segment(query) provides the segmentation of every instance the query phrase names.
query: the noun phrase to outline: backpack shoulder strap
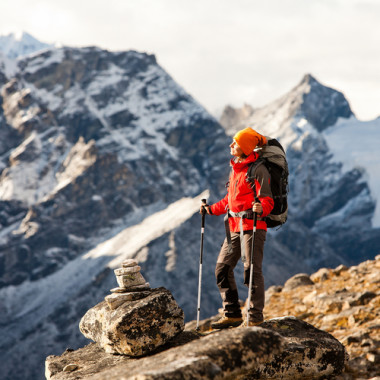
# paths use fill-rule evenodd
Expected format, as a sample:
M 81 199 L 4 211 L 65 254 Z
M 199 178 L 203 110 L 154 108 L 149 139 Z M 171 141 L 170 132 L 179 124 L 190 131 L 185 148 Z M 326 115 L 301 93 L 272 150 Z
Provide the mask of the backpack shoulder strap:
M 265 159 L 261 157 L 259 157 L 256 161 L 250 164 L 249 167 L 247 171 L 247 181 L 249 181 L 253 186 L 254 184 L 254 180 L 256 177 L 256 171 L 259 166 L 265 163 Z
M 247 177 L 246 179 L 251 185 L 252 191 L 253 189 L 255 199 L 257 202 L 257 194 L 255 182 L 256 175 L 256 171 L 258 167 L 265 163 L 265 159 L 260 157 L 257 160 L 249 165 L 246 176 Z

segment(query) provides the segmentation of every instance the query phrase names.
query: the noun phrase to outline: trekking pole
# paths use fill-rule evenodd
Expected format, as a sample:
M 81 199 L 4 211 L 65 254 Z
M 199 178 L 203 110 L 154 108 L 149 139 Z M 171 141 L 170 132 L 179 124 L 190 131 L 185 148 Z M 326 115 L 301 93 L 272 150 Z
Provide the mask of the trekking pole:
M 198 292 L 197 316 L 197 319 L 196 330 L 199 330 L 200 308 L 201 304 L 201 289 L 202 275 L 203 253 L 204 230 L 205 222 L 205 216 L 206 212 L 205 207 L 204 207 L 207 203 L 206 199 L 202 199 L 202 209 L 201 216 L 202 214 L 201 227 L 201 239 L 200 250 L 199 271 Z
M 247 327 L 249 327 L 249 314 L 251 302 L 251 298 L 252 290 L 254 286 L 253 281 L 253 265 L 254 245 L 254 241 L 256 229 L 257 219 L 257 214 L 255 211 L 253 214 L 254 219 L 253 223 L 253 227 L 252 242 L 250 260 L 250 271 L 249 284 L 248 297 L 247 312 L 246 319 L 247 323 Z

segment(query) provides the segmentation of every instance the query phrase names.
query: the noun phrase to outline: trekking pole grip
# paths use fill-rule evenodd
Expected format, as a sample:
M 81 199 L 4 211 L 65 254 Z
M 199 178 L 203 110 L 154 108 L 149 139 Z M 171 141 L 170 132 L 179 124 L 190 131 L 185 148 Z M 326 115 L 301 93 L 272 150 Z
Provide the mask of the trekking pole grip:
M 206 211 L 205 207 L 207 204 L 207 200 L 205 199 L 203 199 L 201 200 L 202 204 L 202 220 L 204 220 L 204 218 L 207 212 Z

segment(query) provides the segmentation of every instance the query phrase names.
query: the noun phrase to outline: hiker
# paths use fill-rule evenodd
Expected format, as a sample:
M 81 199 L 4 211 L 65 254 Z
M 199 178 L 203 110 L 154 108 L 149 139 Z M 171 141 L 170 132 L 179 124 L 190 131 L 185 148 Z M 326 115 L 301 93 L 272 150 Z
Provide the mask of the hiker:
M 220 201 L 212 205 L 201 205 L 201 213 L 203 206 L 209 215 L 228 214 L 228 221 L 226 229 L 230 231 L 230 245 L 227 236 L 222 246 L 216 264 L 215 275 L 223 303 L 223 317 L 211 326 L 216 329 L 240 326 L 243 321 L 239 300 L 238 292 L 234 276 L 234 269 L 241 256 L 244 263 L 244 284 L 249 286 L 250 268 L 250 258 L 252 246 L 253 224 L 253 212 L 257 213 L 257 229 L 254 235 L 253 276 L 254 287 L 252 291 L 248 326 L 255 326 L 263 322 L 263 313 L 265 292 L 264 291 L 264 280 L 262 272 L 262 261 L 267 228 L 265 218 L 271 211 L 274 204 L 270 184 L 270 175 L 265 165 L 260 165 L 255 172 L 255 190 L 259 201 L 255 202 L 254 191 L 246 176 L 250 164 L 258 160 L 258 154 L 253 150 L 257 147 L 264 146 L 267 142 L 266 138 L 250 128 L 246 128 L 236 133 L 230 146 L 230 154 L 235 157 L 230 161 L 232 167 L 227 188 L 227 195 Z

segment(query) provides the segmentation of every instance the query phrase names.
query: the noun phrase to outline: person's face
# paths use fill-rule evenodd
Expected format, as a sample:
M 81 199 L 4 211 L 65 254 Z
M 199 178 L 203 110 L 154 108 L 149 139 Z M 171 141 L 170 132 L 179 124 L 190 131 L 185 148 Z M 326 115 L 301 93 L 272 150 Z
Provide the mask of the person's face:
M 240 157 L 244 154 L 242 150 L 238 144 L 237 144 L 235 140 L 234 139 L 230 145 L 230 154 L 236 157 Z

